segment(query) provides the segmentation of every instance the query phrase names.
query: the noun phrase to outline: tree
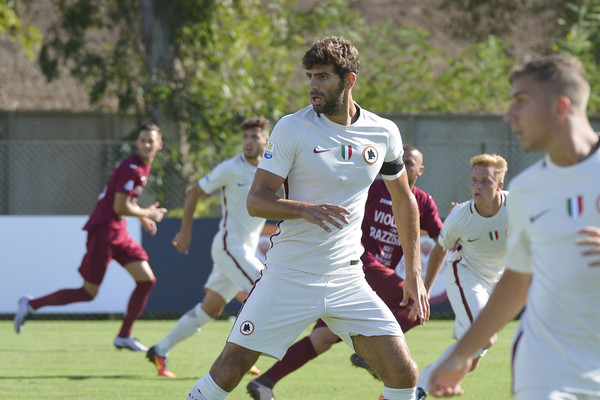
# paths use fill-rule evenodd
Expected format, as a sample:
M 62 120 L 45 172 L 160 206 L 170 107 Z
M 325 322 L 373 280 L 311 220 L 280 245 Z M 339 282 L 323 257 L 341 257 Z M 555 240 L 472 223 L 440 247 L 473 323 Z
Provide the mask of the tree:
M 0 39 L 7 38 L 19 44 L 29 58 L 33 59 L 36 50 L 39 46 L 41 42 L 41 36 L 39 30 L 35 27 L 27 23 L 23 20 L 19 11 L 19 6 L 16 0 L 0 0 Z M 27 6 L 29 2 L 24 2 L 23 7 Z
M 600 61 L 600 0 L 582 0 L 578 1 L 564 2 L 562 16 L 558 21 L 562 31 L 556 37 L 554 48 L 555 51 L 571 54 L 576 56 L 582 60 L 585 66 L 587 77 L 591 84 L 592 88 L 588 109 L 589 113 L 600 113 L 600 93 L 594 89 L 600 87 L 600 71 L 598 64 Z
M 203 172 L 239 149 L 239 123 L 249 115 L 263 115 L 272 120 L 278 120 L 295 100 L 293 85 L 297 69 L 295 51 L 306 46 L 302 30 L 321 32 L 333 22 L 343 23 L 331 9 L 340 9 L 345 2 L 341 0 L 327 0 L 310 10 L 302 11 L 287 2 L 274 2 L 254 0 L 183 0 L 175 2 L 160 0 L 109 0 L 98 2 L 83 0 L 54 0 L 59 16 L 46 33 L 39 59 L 42 70 L 49 81 L 65 70 L 86 85 L 94 104 L 107 97 L 116 97 L 121 111 L 135 111 L 141 120 L 149 117 L 162 124 L 166 121 L 174 121 L 178 127 L 167 133 L 168 141 L 177 144 L 164 162 L 158 159 L 159 179 L 164 176 L 162 166 L 170 162 L 179 167 L 188 182 L 193 181 L 199 171 Z
M 300 58 L 314 39 L 332 35 L 348 37 L 360 50 L 362 65 L 356 90 L 361 105 L 379 113 L 455 112 L 464 113 L 505 112 L 509 99 L 508 69 L 517 62 L 512 58 L 512 45 L 505 39 L 510 28 L 507 23 L 516 11 L 506 5 L 530 12 L 561 3 L 556 0 L 529 0 L 525 2 L 492 0 L 439 1 L 455 13 L 472 11 L 473 33 L 480 39 L 454 59 L 446 57 L 431 44 L 428 32 L 409 27 L 398 27 L 391 23 L 367 24 L 351 7 L 352 2 L 345 0 L 323 0 L 309 5 L 301 1 L 274 0 L 109 0 L 52 0 L 58 9 L 58 19 L 52 22 L 45 36 L 39 59 L 44 74 L 50 81 L 66 70 L 87 86 L 92 101 L 97 103 L 108 97 L 117 99 L 121 111 L 138 113 L 140 119 L 150 118 L 162 124 L 169 120 L 177 125 L 165 135 L 172 151 L 156 163 L 159 179 L 183 179 L 190 182 L 216 164 L 239 151 L 239 123 L 249 115 L 263 115 L 273 121 L 308 104 L 306 85 L 301 75 Z M 556 12 L 563 17 L 557 39 L 556 51 L 573 51 L 586 60 L 597 84 L 597 61 L 600 48 L 597 30 L 600 0 L 581 0 Z M 488 26 L 479 22 L 498 17 L 498 24 Z M 598 110 L 598 99 L 593 97 L 590 109 Z

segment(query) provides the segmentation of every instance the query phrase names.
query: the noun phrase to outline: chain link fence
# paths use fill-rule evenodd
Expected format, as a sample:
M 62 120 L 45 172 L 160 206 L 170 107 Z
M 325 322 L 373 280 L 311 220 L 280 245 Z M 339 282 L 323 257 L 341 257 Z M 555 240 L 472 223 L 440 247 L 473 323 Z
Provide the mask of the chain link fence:
M 92 211 L 97 199 L 117 163 L 135 151 L 133 144 L 114 141 L 107 142 L 89 141 L 14 141 L 0 143 L 0 188 L 0 215 L 86 215 Z M 518 143 L 507 144 L 499 141 L 488 141 L 484 143 L 456 140 L 450 147 L 447 143 L 432 141 L 417 141 L 424 155 L 425 172 L 416 184 L 431 194 L 438 205 L 442 217 L 446 217 L 446 211 L 451 201 L 463 201 L 469 198 L 470 168 L 468 162 L 471 157 L 482 152 L 500 153 L 507 159 L 509 166 L 506 181 L 539 158 L 541 154 L 526 154 L 521 151 Z M 186 189 L 186 183 L 179 166 L 161 157 L 161 175 L 155 165 L 146 189 L 140 200 L 140 204 L 147 205 L 157 200 L 170 210 L 182 208 Z M 169 154 L 169 148 L 166 144 L 163 154 Z
M 120 140 L 0 140 L 0 215 L 89 215 L 110 175 L 118 162 L 136 151 L 133 142 Z M 424 155 L 425 171 L 416 184 L 431 194 L 438 205 L 441 217 L 445 219 L 450 202 L 460 202 L 470 199 L 470 173 L 469 158 L 482 152 L 499 154 L 506 158 L 509 168 L 506 178 L 507 187 L 512 178 L 541 157 L 539 153 L 524 153 L 507 125 L 499 115 L 475 116 L 422 116 L 399 115 L 389 117 L 400 127 L 404 141 L 420 148 Z M 172 149 L 176 144 L 165 142 L 164 149 L 160 152 L 143 195 L 139 199 L 140 205 L 146 206 L 157 200 L 171 211 L 180 209 L 183 205 L 187 183 L 181 172 L 181 166 L 171 161 Z M 164 315 L 160 313 L 145 313 L 144 318 L 176 319 L 179 315 Z M 600 127 L 600 117 L 591 117 L 592 125 Z M 441 313 L 435 318 L 453 318 L 452 313 Z M 55 318 L 79 318 L 78 315 L 59 315 Z M 192 148 L 199 148 L 202 143 L 191 143 Z M 10 315 L 0 315 L 0 319 L 13 317 Z M 85 318 L 99 318 L 87 313 Z M 51 314 L 38 318 L 54 318 Z M 109 314 L 106 318 L 121 318 Z
M 2 190 L 0 194 L 0 214 L 7 215 L 85 215 L 91 213 L 96 204 L 97 198 L 118 162 L 136 151 L 134 144 L 120 141 L 8 141 L 0 143 L 0 186 Z M 163 171 L 159 176 L 155 170 L 151 173 L 147 187 L 139 200 L 141 205 L 148 205 L 158 200 L 167 208 L 182 208 L 186 185 L 177 165 L 166 161 L 166 155 L 159 159 Z M 169 154 L 169 148 L 166 144 L 163 154 Z

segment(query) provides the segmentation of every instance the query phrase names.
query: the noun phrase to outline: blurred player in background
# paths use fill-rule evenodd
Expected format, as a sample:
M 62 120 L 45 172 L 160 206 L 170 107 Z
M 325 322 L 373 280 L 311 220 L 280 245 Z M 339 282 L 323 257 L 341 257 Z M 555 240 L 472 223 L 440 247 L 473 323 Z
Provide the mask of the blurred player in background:
M 224 399 L 239 383 L 245 373 L 263 353 L 281 359 L 292 342 L 314 321 L 320 318 L 373 366 L 384 383 L 384 397 L 389 400 L 413 399 L 418 371 L 400 327 L 390 310 L 368 285 L 361 267 L 361 225 L 369 187 L 380 172 L 391 195 L 394 214 L 403 216 L 402 223 L 397 225 L 407 261 L 407 276 L 403 302 L 415 301 L 410 317 L 426 321 L 429 316 L 429 304 L 420 273 L 418 207 L 409 186 L 402 157 L 402 139 L 395 124 L 363 109 L 352 99 L 352 92 L 359 69 L 358 51 L 347 39 L 330 37 L 316 42 L 303 58 L 312 105 L 281 119 L 274 129 L 248 195 L 247 205 L 250 214 L 278 221 L 279 231 L 270 238 L 273 244 L 267 254 L 266 266 L 239 314 L 224 349 L 207 374 L 197 381 L 188 394 L 190 400 Z M 285 198 L 276 195 L 282 184 L 285 188 Z
M 446 276 L 446 288 L 448 297 L 455 315 L 455 321 L 452 337 L 459 340 L 486 304 L 495 285 L 504 271 L 507 235 L 508 235 L 508 220 L 506 208 L 508 192 L 504 191 L 504 178 L 507 171 L 507 163 L 503 157 L 495 154 L 481 154 L 471 158 L 471 180 L 470 187 L 472 199 L 454 206 L 445 220 L 436 246 L 446 251 L 453 249 L 447 261 Z M 428 379 L 431 372 L 457 344 L 453 342 L 433 364 L 425 368 L 419 375 L 417 399 L 424 399 L 428 390 Z M 473 354 L 472 371 L 476 368 L 485 351 L 495 343 L 495 335 Z M 439 271 L 428 268 L 426 281 L 433 280 Z
M 241 291 L 240 301 L 244 300 L 264 266 L 256 256 L 258 242 L 265 222 L 264 218 L 250 217 L 246 207 L 246 200 L 257 166 L 263 155 L 270 132 L 270 123 L 265 117 L 253 117 L 245 120 L 241 125 L 243 153 L 219 164 L 212 171 L 197 182 L 186 194 L 180 231 L 175 235 L 172 243 L 179 252 L 187 254 L 190 246 L 194 212 L 199 198 L 220 190 L 221 198 L 222 216 L 218 231 L 213 240 L 211 252 L 213 268 L 204 287 L 205 293 L 203 300 L 181 317 L 171 331 L 147 352 L 147 357 L 155 366 L 159 375 L 174 378 L 174 374 L 166 368 L 166 359 L 169 352 L 176 344 L 194 334 L 204 325 L 219 317 L 228 303 Z
M 393 313 L 404 332 L 419 324 L 419 320 L 407 318 L 411 307 L 400 305 L 404 296 L 403 291 L 404 280 L 395 273 L 395 268 L 403 254 L 395 223 L 391 205 L 391 197 L 383 180 L 377 179 L 371 185 L 365 207 L 365 214 L 362 224 L 362 244 L 365 250 L 361 258 L 366 279 L 369 284 L 384 301 Z M 247 386 L 248 393 L 256 400 L 273 400 L 273 387 L 280 380 L 330 348 L 334 344 L 342 340 L 332 332 L 320 318 L 310 334 L 292 345 L 282 360 L 276 363 L 260 377 L 253 380 Z M 423 156 L 419 149 L 407 144 L 403 146 L 404 151 L 403 158 L 410 187 L 417 201 L 420 218 L 420 227 L 436 242 L 442 226 L 437 207 L 432 197 L 426 192 L 415 186 L 417 179 L 424 173 Z M 363 358 L 356 353 L 350 358 L 353 365 L 367 369 L 378 380 L 377 374 Z M 432 264 L 442 264 L 444 253 L 440 247 L 431 254 Z
M 114 345 L 120 349 L 124 348 L 135 351 L 147 351 L 147 347 L 138 342 L 131 334 L 133 324 L 141 315 L 146 305 L 150 293 L 157 281 L 149 264 L 146 251 L 129 236 L 126 224 L 126 216 L 138 217 L 144 229 L 154 235 L 157 231 L 156 222 L 160 222 L 167 211 L 156 203 L 146 208 L 138 207 L 137 200 L 145 186 L 154 160 L 158 152 L 163 146 L 161 130 L 156 124 L 146 123 L 139 126 L 136 144 L 138 153 L 121 161 L 112 173 L 106 186 L 100 196 L 95 208 L 83 229 L 87 231 L 87 252 L 82 261 L 79 271 L 84 281 L 82 287 L 77 289 L 63 289 L 42 297 L 34 298 L 27 296 L 21 298 L 14 322 L 15 332 L 20 333 L 27 317 L 40 308 L 46 306 L 57 306 L 93 300 L 97 294 L 111 260 L 114 259 L 126 269 L 136 282 L 136 287 L 131 295 L 120 333 L 114 338 Z
M 437 396 L 460 394 L 460 383 L 471 367 L 473 354 L 526 306 L 515 335 L 512 354 L 513 391 L 516 400 L 563 399 L 600 400 L 600 190 L 598 179 L 600 172 L 600 141 L 585 113 L 591 90 L 582 64 L 577 58 L 565 55 L 552 55 L 517 66 L 510 75 L 512 103 L 505 117 L 512 127 L 524 151 L 538 151 L 547 153 L 543 158 L 512 179 L 508 204 L 510 231 L 507 247 L 506 270 L 485 308 L 453 350 L 431 375 L 429 386 L 431 393 Z

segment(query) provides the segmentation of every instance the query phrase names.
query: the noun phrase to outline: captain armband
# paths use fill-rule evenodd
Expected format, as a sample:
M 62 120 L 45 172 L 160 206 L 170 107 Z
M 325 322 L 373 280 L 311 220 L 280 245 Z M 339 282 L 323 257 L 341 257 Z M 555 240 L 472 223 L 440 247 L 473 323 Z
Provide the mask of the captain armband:
M 380 174 L 383 175 L 393 176 L 397 174 L 404 169 L 404 164 L 402 158 L 400 157 L 395 160 L 386 162 L 384 162 L 380 170 Z

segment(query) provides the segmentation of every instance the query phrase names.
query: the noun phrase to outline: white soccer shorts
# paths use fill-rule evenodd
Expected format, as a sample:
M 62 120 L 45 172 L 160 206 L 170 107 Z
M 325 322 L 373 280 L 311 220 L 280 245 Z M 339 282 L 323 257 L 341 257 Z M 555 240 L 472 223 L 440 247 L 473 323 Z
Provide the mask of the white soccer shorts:
M 283 271 L 266 268 L 239 313 L 228 340 L 246 348 L 280 359 L 285 355 L 287 349 L 302 332 L 319 318 L 323 318 L 331 330 L 353 348 L 351 337 L 358 334 L 368 336 L 387 335 L 404 337 L 403 332 L 389 309 L 385 304 L 369 286 L 362 273 L 356 275 L 326 276 L 291 270 Z
M 256 251 L 242 246 L 229 247 L 226 252 L 223 248 L 223 243 L 216 239 L 213 242 L 211 254 L 213 261 L 213 267 L 211 272 L 204 287 L 218 293 L 227 303 L 233 299 L 239 291 L 249 292 L 252 287 L 255 280 L 260 276 L 260 271 L 265 267 L 256 256 Z

